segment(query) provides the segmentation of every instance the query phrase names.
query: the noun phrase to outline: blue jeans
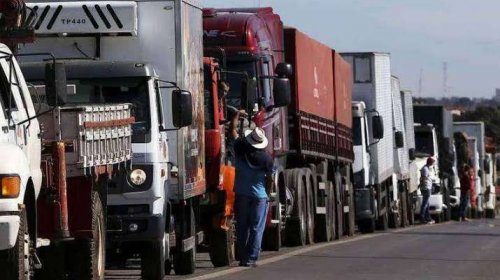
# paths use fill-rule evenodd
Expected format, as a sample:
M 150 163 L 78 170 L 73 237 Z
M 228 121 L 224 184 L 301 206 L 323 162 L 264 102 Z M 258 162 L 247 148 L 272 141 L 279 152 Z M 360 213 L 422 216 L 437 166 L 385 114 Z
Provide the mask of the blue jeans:
M 461 193 L 460 203 L 460 207 L 459 211 L 460 215 L 460 218 L 464 219 L 466 217 L 466 213 L 465 213 L 469 203 L 469 197 L 468 193 Z
M 431 219 L 429 209 L 430 205 L 429 201 L 431 193 L 430 190 L 424 189 L 426 190 L 421 190 L 421 191 L 423 198 L 421 207 L 420 212 L 420 220 L 423 221 L 430 221 Z
M 260 252 L 263 234 L 265 228 L 267 213 L 267 208 L 268 206 L 267 199 L 262 199 L 240 195 L 236 195 L 234 206 L 236 219 L 236 229 L 237 245 L 239 250 L 240 264 L 243 265 L 249 265 L 253 264 L 257 261 Z

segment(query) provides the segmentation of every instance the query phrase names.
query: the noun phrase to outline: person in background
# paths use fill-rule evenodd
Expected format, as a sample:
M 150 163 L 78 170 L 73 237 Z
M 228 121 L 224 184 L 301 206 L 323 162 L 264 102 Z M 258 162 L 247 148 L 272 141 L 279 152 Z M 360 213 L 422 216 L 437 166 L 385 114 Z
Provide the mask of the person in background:
M 237 130 L 237 121 L 242 113 L 238 111 L 230 126 L 231 136 L 236 139 L 233 144 L 234 158 L 234 163 L 236 171 L 236 175 L 234 189 L 236 195 L 234 205 L 236 221 L 236 229 L 237 245 L 239 250 L 240 266 L 246 266 L 255 267 L 260 253 L 263 234 L 266 222 L 268 203 L 268 195 L 269 189 L 272 184 L 273 161 L 272 158 L 265 150 L 268 145 L 268 141 L 263 130 L 258 127 L 252 130 L 245 131 L 244 136 L 239 136 Z
M 433 224 L 434 220 L 431 219 L 429 209 L 430 204 L 429 203 L 432 187 L 431 168 L 435 161 L 431 156 L 427 160 L 426 164 L 420 171 L 421 175 L 420 180 L 420 188 L 423 198 L 421 207 L 420 212 L 420 219 L 421 223 Z
M 468 206 L 470 198 L 472 188 L 475 182 L 474 174 L 474 170 L 469 166 L 465 165 L 463 169 L 463 173 L 460 179 L 460 187 L 461 191 L 460 204 L 459 215 L 460 213 L 460 221 L 469 221 L 466 217 L 466 210 Z

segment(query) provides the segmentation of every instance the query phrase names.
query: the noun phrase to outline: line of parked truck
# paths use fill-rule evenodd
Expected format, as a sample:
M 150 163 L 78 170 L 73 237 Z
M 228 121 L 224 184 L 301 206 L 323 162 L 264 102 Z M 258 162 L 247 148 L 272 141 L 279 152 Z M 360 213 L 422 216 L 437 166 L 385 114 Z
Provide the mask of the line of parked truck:
M 278 250 L 285 245 L 304 245 L 352 236 L 357 228 L 364 233 L 412 225 L 420 209 L 419 171 L 430 156 L 439 163 L 432 167 L 433 188 L 430 212 L 438 222 L 456 217 L 460 197 L 459 172 L 464 164 L 470 164 L 477 173 L 471 215 L 495 217 L 495 146 L 485 147 L 484 123 L 478 122 L 453 122 L 450 111 L 441 106 L 413 105 L 411 91 L 400 90 L 400 80 L 391 72 L 390 54 L 381 52 L 341 53 L 294 28 L 284 27 L 279 15 L 269 8 L 203 9 L 197 0 L 79 1 L 9 1 L 23 4 L 12 10 L 2 7 L 0 41 L 13 47 L 14 55 L 4 46 L 0 49 L 1 123 L 0 148 L 6 159 L 0 163 L 0 267 L 5 279 L 104 279 L 105 265 L 125 266 L 129 258 L 140 258 L 142 279 L 161 279 L 173 269 L 177 275 L 194 273 L 197 250 L 207 250 L 214 266 L 227 266 L 236 259 L 233 185 L 236 170 L 232 167 L 231 138 L 224 131 L 237 111 L 244 110 L 248 115 L 240 120 L 240 130 L 261 126 L 270 141 L 267 151 L 272 155 L 276 166 L 263 245 L 266 250 Z

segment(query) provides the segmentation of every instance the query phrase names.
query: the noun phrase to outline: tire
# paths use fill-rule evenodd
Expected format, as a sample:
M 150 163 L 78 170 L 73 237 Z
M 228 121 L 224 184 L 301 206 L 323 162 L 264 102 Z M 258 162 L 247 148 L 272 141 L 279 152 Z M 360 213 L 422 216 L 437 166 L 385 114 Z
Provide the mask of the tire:
M 173 266 L 174 270 L 177 275 L 186 275 L 195 273 L 196 263 L 196 245 L 191 249 L 185 252 L 181 252 L 180 245 L 184 236 L 189 237 L 195 236 L 196 230 L 196 221 L 195 216 L 194 209 L 192 205 L 190 205 L 188 211 L 189 212 L 188 219 L 184 219 L 185 227 L 189 227 L 187 236 L 181 233 L 179 238 L 177 242 L 178 248 L 174 255 L 173 262 Z
M 445 202 L 444 202 L 447 208 L 444 210 L 443 215 L 443 221 L 450 221 L 451 219 L 451 213 L 450 196 L 450 191 L 446 188 L 444 192 L 445 192 Z
M 400 194 L 400 198 L 401 206 L 400 204 L 401 210 L 401 220 L 400 227 L 404 228 L 408 226 L 408 213 L 409 209 L 408 202 L 408 194 L 406 188 L 406 186 L 403 191 Z
M 409 194 L 407 198 L 408 207 L 408 211 L 407 215 L 408 219 L 408 224 L 411 225 L 415 225 L 415 215 L 416 203 L 414 199 L 415 193 L 411 193 L 413 194 Z
M 369 233 L 373 233 L 375 230 L 375 220 L 373 219 L 365 219 L 363 220 L 359 220 L 358 223 L 358 228 L 360 232 L 364 234 Z
M 315 207 L 314 188 L 313 183 L 314 185 L 314 181 L 312 178 L 312 173 L 309 168 L 305 168 L 304 171 L 305 175 L 304 177 L 306 189 L 305 197 L 307 202 L 307 244 L 314 244 L 315 233 Z
M 386 209 L 386 212 L 382 215 L 378 218 L 377 223 L 377 230 L 382 231 L 386 231 L 388 228 L 388 213 L 387 211 L 390 209 Z
M 333 241 L 336 237 L 336 206 L 335 191 L 334 187 L 333 182 L 328 181 L 327 184 L 327 188 L 329 189 L 330 199 L 329 197 L 330 202 L 329 207 L 329 214 L 327 211 L 327 216 L 329 220 L 329 224 L 331 235 L 329 240 L 327 241 Z
M 26 209 L 23 208 L 20 213 L 20 226 L 18 232 L 17 240 L 15 246 L 11 249 L 0 251 L 0 272 L 2 275 L 1 279 L 12 280 L 29 280 L 33 278 L 33 265 L 34 247 L 29 235 L 27 216 Z
M 347 235 L 350 236 L 354 236 L 355 230 L 355 218 L 354 191 L 354 187 L 352 183 L 349 178 L 349 184 L 348 198 L 349 213 L 345 216 L 347 216 L 347 226 L 348 224 L 347 231 Z
M 496 215 L 495 211 L 492 209 L 486 209 L 485 214 L 486 218 L 491 219 L 495 219 Z
M 209 253 L 210 259 L 214 267 L 219 267 L 228 266 L 235 261 L 235 230 L 234 223 L 231 219 L 229 222 L 231 226 L 230 226 L 228 230 L 218 229 L 211 232 L 210 236 L 210 240 Z
M 341 177 L 340 173 L 336 172 L 334 176 L 335 181 L 334 183 L 335 205 L 335 233 L 336 231 L 335 239 L 339 240 L 340 239 L 341 239 L 344 234 L 344 230 L 343 223 L 344 225 L 343 204 L 343 192 L 341 184 Z
M 141 256 L 141 273 L 142 279 L 147 280 L 162 280 L 166 274 L 170 274 L 171 266 L 167 256 L 165 256 L 165 249 L 166 243 L 168 239 L 163 240 L 159 240 L 151 241 L 144 245 Z M 167 234 L 164 238 L 169 238 Z
M 444 216 L 443 212 L 441 213 L 436 215 L 432 215 L 432 219 L 437 223 L 442 223 L 443 221 L 443 216 Z
M 332 228 L 333 212 L 333 206 L 334 201 L 333 194 L 333 190 L 331 184 L 328 182 L 325 183 L 324 197 L 325 201 L 325 214 L 317 214 L 315 218 L 316 225 L 315 232 L 316 236 L 315 240 L 318 242 L 327 242 L 332 240 L 332 232 L 333 226 Z
M 102 202 L 98 192 L 92 190 L 91 199 L 91 209 L 92 219 L 91 224 L 92 238 L 88 239 L 80 239 L 73 242 L 72 246 L 68 246 L 68 249 L 73 249 L 72 252 L 68 252 L 68 255 L 71 255 L 71 267 L 69 273 L 71 279 L 82 279 L 103 280 L 105 272 L 105 239 L 106 233 L 104 211 Z
M 293 212 L 294 219 L 287 219 L 286 232 L 286 240 L 288 245 L 295 246 L 302 246 L 306 245 L 307 227 L 307 203 L 305 193 L 305 185 L 303 179 L 302 181 L 303 174 L 302 170 L 296 168 L 293 172 L 291 186 L 294 191 L 295 205 Z

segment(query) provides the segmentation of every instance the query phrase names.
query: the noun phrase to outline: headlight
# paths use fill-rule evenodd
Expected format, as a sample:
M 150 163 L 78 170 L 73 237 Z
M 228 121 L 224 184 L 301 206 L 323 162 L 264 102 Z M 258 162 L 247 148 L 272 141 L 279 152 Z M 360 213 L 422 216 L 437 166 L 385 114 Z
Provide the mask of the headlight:
M 131 183 L 136 186 L 140 186 L 144 184 L 146 181 L 147 176 L 145 171 L 141 169 L 135 169 L 130 173 L 129 178 Z
M 0 197 L 3 198 L 16 198 L 19 196 L 20 190 L 20 178 L 17 176 L 5 176 L 1 178 L 1 193 Z

